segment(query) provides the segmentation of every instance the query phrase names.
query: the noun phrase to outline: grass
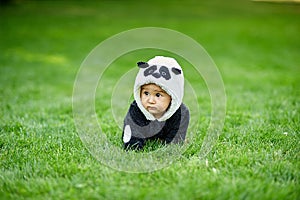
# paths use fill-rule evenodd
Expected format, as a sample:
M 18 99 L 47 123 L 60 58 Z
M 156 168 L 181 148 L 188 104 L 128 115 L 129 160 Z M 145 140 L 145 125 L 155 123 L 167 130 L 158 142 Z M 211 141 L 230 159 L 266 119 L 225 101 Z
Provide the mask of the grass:
M 249 1 L 201 1 L 132 1 L 118 1 L 85 2 L 77 1 L 20 1 L 0 8 L 0 150 L 0 199 L 300 199 L 300 157 L 299 130 L 300 118 L 299 114 L 300 74 L 299 4 L 282 4 L 256 3 Z M 196 91 L 200 110 L 198 137 L 192 142 L 184 153 L 170 166 L 150 173 L 127 173 L 114 170 L 98 162 L 89 152 L 80 139 L 74 124 L 72 110 L 72 98 L 73 84 L 80 65 L 89 52 L 100 42 L 113 35 L 132 28 L 154 26 L 174 29 L 190 36 L 200 43 L 209 53 L 219 68 L 225 85 L 227 97 L 227 112 L 223 131 L 217 143 L 205 159 L 199 160 L 198 153 L 210 119 L 210 99 L 202 80 L 195 79 L 191 71 L 186 74 L 191 84 L 203 90 Z M 114 145 L 121 146 L 120 139 L 121 134 L 118 126 L 110 115 L 109 117 L 111 86 L 97 91 L 99 100 L 96 106 L 98 116 L 103 123 L 103 128 Z M 132 66 L 143 53 L 134 53 L 114 62 L 118 66 Z M 114 83 L 116 78 L 108 69 L 107 74 L 107 84 Z M 148 56 L 152 51 L 144 53 Z

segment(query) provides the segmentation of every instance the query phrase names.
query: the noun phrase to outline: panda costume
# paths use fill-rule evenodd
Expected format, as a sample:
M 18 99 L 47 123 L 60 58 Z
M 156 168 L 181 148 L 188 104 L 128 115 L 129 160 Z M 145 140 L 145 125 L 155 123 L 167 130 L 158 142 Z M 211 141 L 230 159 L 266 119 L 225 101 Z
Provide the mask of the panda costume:
M 184 78 L 182 70 L 180 66 L 175 59 L 169 57 L 157 56 L 146 62 L 138 62 L 139 71 L 136 77 L 134 87 L 134 101 L 132 102 L 124 120 L 124 123 L 122 137 L 125 150 L 126 149 L 131 149 L 142 150 L 147 140 L 159 140 L 165 144 L 172 143 L 183 143 L 185 139 L 190 117 L 188 108 L 182 103 L 184 92 Z M 161 117 L 157 119 L 150 113 L 146 110 L 142 104 L 140 95 L 142 85 L 153 83 L 162 88 L 165 92 L 171 96 L 171 101 L 167 110 Z

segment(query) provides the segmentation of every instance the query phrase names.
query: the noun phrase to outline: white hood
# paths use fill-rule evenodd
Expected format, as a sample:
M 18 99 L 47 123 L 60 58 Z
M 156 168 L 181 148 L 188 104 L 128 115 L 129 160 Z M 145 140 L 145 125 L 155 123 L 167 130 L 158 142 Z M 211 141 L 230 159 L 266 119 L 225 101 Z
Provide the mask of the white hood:
M 140 95 L 141 86 L 146 84 L 153 83 L 159 86 L 169 94 L 172 98 L 170 107 L 167 111 L 161 118 L 157 119 L 159 121 L 164 121 L 170 118 L 176 111 L 182 103 L 184 92 L 184 78 L 182 69 L 175 59 L 173 58 L 161 56 L 157 56 L 146 62 L 137 62 L 138 66 L 140 69 L 136 77 L 134 88 L 134 98 L 138 106 L 148 120 L 155 120 L 155 117 L 146 110 L 143 106 L 141 102 Z

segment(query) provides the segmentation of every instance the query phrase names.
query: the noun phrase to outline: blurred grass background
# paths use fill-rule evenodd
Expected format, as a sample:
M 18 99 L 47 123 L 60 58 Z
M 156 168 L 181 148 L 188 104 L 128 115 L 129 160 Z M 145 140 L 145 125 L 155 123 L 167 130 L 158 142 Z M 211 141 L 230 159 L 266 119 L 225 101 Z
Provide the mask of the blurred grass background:
M 299 142 L 299 118 L 300 24 L 300 5 L 295 3 L 261 3 L 244 0 L 178 1 L 115 0 L 111 1 L 14 1 L 0 6 L 0 171 L 0 199 L 7 199 L 299 199 L 299 171 L 300 167 Z M 168 168 L 148 174 L 129 174 L 115 171 L 98 163 L 89 153 L 80 140 L 73 123 L 72 112 L 72 90 L 77 71 L 87 54 L 99 43 L 110 36 L 129 29 L 147 26 L 170 28 L 181 32 L 193 38 L 204 47 L 218 66 L 224 81 L 227 97 L 227 112 L 224 130 L 217 144 L 207 158 L 206 162 L 197 160 L 197 154 L 202 144 L 194 143 L 180 159 Z M 119 131 L 110 119 L 106 119 L 107 123 L 105 128 L 118 135 Z M 206 109 L 200 119 L 204 127 L 209 123 L 209 109 Z M 97 109 L 105 113 L 109 107 L 100 104 Z M 198 104 L 208 106 L 210 102 L 200 98 Z M 190 84 L 198 84 L 197 80 L 193 80 Z M 114 143 L 120 143 L 117 135 Z

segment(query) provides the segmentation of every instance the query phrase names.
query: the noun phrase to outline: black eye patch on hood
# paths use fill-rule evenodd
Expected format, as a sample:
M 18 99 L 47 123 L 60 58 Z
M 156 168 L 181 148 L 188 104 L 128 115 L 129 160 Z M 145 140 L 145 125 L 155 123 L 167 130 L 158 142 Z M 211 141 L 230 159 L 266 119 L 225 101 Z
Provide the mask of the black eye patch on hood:
M 166 79 L 167 80 L 169 80 L 171 77 L 169 71 L 169 69 L 167 67 L 163 66 L 162 65 L 160 69 L 159 70 L 159 71 L 162 77 Z
M 154 65 L 150 67 L 144 71 L 144 76 L 146 76 L 154 74 L 154 73 L 157 69 L 157 67 L 158 66 Z M 160 77 L 155 77 L 158 78 Z

